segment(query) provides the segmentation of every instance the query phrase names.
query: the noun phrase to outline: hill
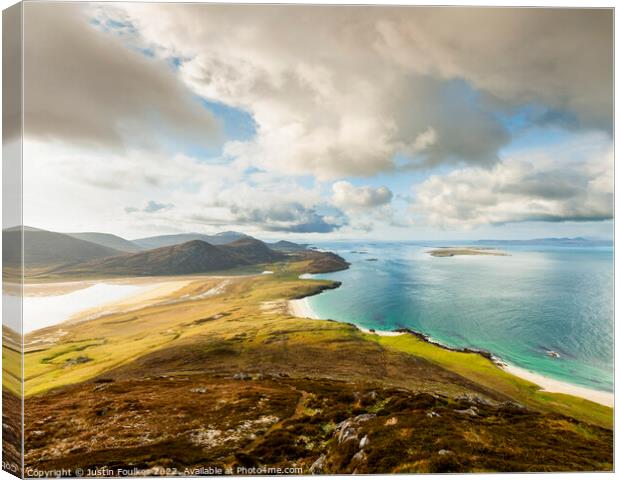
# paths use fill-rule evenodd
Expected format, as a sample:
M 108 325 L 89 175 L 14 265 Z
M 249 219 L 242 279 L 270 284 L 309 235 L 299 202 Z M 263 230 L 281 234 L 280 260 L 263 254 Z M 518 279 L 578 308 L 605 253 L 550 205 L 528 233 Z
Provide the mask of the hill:
M 165 235 L 141 238 L 132 240 L 132 243 L 143 249 L 150 249 L 181 244 L 193 240 L 200 240 L 215 245 L 223 245 L 248 236 L 240 232 L 226 231 L 214 235 L 210 235 L 197 233 L 189 233 Z
M 179 245 L 168 246 L 130 254 L 125 254 L 66 266 L 62 265 L 45 272 L 44 275 L 63 276 L 67 275 L 76 276 L 146 276 L 177 275 L 205 273 L 232 269 L 238 267 L 277 262 L 286 259 L 286 255 L 269 249 L 266 244 L 258 240 L 250 238 L 243 238 L 228 244 L 216 246 L 201 240 L 192 240 Z
M 286 252 L 293 252 L 306 250 L 307 244 L 298 244 L 293 242 L 281 240 L 277 242 L 272 243 L 268 243 L 269 248 L 279 251 Z
M 88 261 L 118 255 L 124 253 L 112 248 L 76 238 L 66 234 L 25 227 L 24 232 L 24 260 L 26 268 Z M 8 266 L 18 266 L 21 261 L 21 233 L 18 227 L 9 229 L 3 230 L 3 263 Z
M 99 260 L 90 261 L 67 267 L 62 267 L 46 272 L 56 274 L 87 275 L 150 276 L 191 274 L 230 269 L 252 263 L 239 256 L 200 240 L 193 240 L 182 244 L 164 247 L 132 254 L 127 254 Z
M 271 249 L 262 241 L 249 237 L 245 238 L 242 238 L 227 244 L 220 246 L 220 248 L 240 257 L 253 264 L 262 263 L 267 263 L 279 261 L 285 259 L 286 255 Z
M 77 233 L 66 233 L 71 237 L 87 241 L 123 252 L 128 252 L 132 253 L 141 251 L 142 248 L 130 241 L 116 235 L 106 233 L 94 232 L 79 232 Z

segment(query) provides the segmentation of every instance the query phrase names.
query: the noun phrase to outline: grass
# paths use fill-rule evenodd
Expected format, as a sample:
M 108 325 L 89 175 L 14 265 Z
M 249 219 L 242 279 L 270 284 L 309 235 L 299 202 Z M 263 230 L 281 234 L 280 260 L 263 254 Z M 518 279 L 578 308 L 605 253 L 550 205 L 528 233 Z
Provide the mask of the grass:
M 590 401 L 569 395 L 557 393 L 544 392 L 535 384 L 519 377 L 513 375 L 497 367 L 493 362 L 482 356 L 474 353 L 455 352 L 432 345 L 411 335 L 386 337 L 369 336 L 369 338 L 387 347 L 413 355 L 420 356 L 446 368 L 474 382 L 506 395 L 521 403 L 541 410 L 560 412 L 578 419 L 610 428 L 613 426 L 613 409 Z
M 446 350 L 409 335 L 383 337 L 364 333 L 349 324 L 293 318 L 287 313 L 286 300 L 313 294 L 334 286 L 333 282 L 322 280 L 300 280 L 298 275 L 310 267 L 308 261 L 260 266 L 275 273 L 248 277 L 229 277 L 227 286 L 221 294 L 203 299 L 170 304 L 151 304 L 134 311 L 117 313 L 86 322 L 62 326 L 66 333 L 61 340 L 25 354 L 25 396 L 41 395 L 53 389 L 75 384 L 108 374 L 140 376 L 182 371 L 198 373 L 207 371 L 225 373 L 246 370 L 257 372 L 284 372 L 291 376 L 377 382 L 418 391 L 454 395 L 470 392 L 499 401 L 510 399 L 544 412 L 556 412 L 600 426 L 612 427 L 613 409 L 572 396 L 541 391 L 532 383 L 507 373 L 480 355 Z M 224 279 L 196 278 L 169 298 L 187 298 L 218 286 Z M 28 340 L 43 339 L 53 329 L 32 335 Z M 79 356 L 87 356 L 90 361 L 83 363 L 73 362 Z
M 21 371 L 22 367 L 21 360 L 21 353 L 3 344 L 2 351 L 2 386 L 9 391 L 18 396 L 21 396 L 22 376 Z

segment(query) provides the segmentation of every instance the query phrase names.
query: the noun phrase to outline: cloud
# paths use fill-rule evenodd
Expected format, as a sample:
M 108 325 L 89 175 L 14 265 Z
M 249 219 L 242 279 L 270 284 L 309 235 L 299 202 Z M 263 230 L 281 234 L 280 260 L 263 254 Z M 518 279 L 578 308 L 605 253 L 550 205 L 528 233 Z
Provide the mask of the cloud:
M 226 208 L 232 217 L 231 223 L 238 225 L 248 225 L 255 226 L 266 231 L 276 231 L 300 233 L 329 233 L 337 230 L 348 223 L 348 218 L 342 211 L 325 203 L 317 191 L 307 190 L 294 183 L 280 179 L 277 184 L 264 183 L 261 187 L 252 186 L 245 183 L 233 185 L 217 194 L 214 206 Z
M 155 201 L 150 200 L 145 207 L 141 208 L 130 206 L 125 207 L 124 210 L 127 214 L 132 214 L 140 212 L 149 214 L 169 209 L 174 207 L 174 205 L 169 203 L 168 204 L 164 203 L 159 203 Z
M 171 135 L 177 145 L 197 144 L 210 145 L 219 137 L 219 125 L 210 113 L 199 105 L 191 91 L 179 80 L 165 61 L 151 58 L 128 47 L 119 35 L 105 32 L 89 22 L 89 8 L 82 4 L 51 4 L 33 3 L 24 6 L 25 83 L 24 110 L 26 135 L 34 138 L 61 141 L 75 145 L 98 146 L 119 149 L 127 145 L 137 146 L 160 147 L 160 138 Z
M 381 206 L 389 204 L 392 199 L 393 195 L 390 189 L 385 186 L 374 188 L 367 186 L 357 187 L 346 181 L 340 181 L 332 184 L 332 202 L 337 206 L 345 210 L 367 209 Z
M 313 174 L 322 179 L 333 179 L 348 175 L 367 176 L 381 172 L 448 164 L 492 165 L 498 161 L 497 152 L 511 140 L 500 118 L 525 105 L 536 103 L 553 112 L 566 112 L 540 119 L 546 122 L 574 117 L 571 127 L 611 129 L 612 10 L 576 9 L 398 8 L 156 4 L 121 4 L 121 8 L 147 44 L 163 58 L 182 58 L 178 75 L 197 94 L 249 112 L 256 122 L 256 136 L 248 141 L 229 142 L 225 153 L 271 170 L 292 174 Z M 589 54 L 574 55 L 578 50 Z
M 577 138 L 564 145 L 545 150 L 530 150 L 505 159 L 490 170 L 476 167 L 457 170 L 443 176 L 433 176 L 415 188 L 414 212 L 432 226 L 444 228 L 460 227 L 470 228 L 485 224 L 501 224 L 514 222 L 535 221 L 559 222 L 568 221 L 595 221 L 613 219 L 613 148 L 608 139 L 596 134 Z
M 318 214 L 314 208 L 308 209 L 297 203 L 291 203 L 289 204 L 243 209 L 234 206 L 231 210 L 235 217 L 235 222 L 242 224 L 248 224 L 260 225 L 260 227 L 268 231 L 276 231 L 298 233 L 330 233 L 340 228 L 344 223 L 343 217 L 332 217 Z
M 376 44 L 377 49 L 407 69 L 448 79 L 460 78 L 506 105 L 522 105 L 536 102 L 548 106 L 551 110 L 572 112 L 582 127 L 610 131 L 612 126 L 613 13 L 610 9 L 500 8 L 419 8 L 407 15 L 401 11 L 401 15 L 380 19 L 377 26 L 380 36 Z M 576 51 L 585 52 L 575 56 Z
M 151 200 L 143 210 L 143 211 L 147 213 L 151 213 L 166 209 L 173 207 L 173 205 L 171 204 L 167 204 L 155 202 L 156 201 Z

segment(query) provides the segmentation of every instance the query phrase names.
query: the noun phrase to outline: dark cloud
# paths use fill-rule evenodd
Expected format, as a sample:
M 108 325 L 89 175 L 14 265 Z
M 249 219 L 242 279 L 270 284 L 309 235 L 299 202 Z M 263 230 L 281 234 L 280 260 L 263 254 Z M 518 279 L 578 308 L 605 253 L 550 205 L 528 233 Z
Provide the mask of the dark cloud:
M 164 62 L 150 58 L 125 46 L 119 36 L 104 32 L 89 22 L 88 5 L 61 3 L 31 3 L 24 5 L 25 85 L 24 107 L 25 119 L 25 132 L 27 136 L 64 141 L 73 144 L 119 148 L 125 145 L 154 146 L 166 135 L 174 136 L 177 144 L 210 144 L 219 134 L 219 126 L 215 119 L 193 99 L 193 95 L 177 78 L 170 67 Z

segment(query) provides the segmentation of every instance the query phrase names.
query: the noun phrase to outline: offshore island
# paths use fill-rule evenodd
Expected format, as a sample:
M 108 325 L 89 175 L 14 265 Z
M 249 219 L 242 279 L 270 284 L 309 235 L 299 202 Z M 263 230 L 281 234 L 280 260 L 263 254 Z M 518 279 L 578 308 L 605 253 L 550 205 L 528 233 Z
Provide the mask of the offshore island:
M 100 469 L 134 469 L 151 476 L 170 468 L 187 475 L 207 466 L 237 473 L 251 468 L 298 468 L 305 473 L 371 473 L 576 470 L 581 471 L 611 470 L 613 463 L 613 408 L 581 397 L 543 390 L 538 384 L 504 370 L 488 353 L 446 348 L 415 332 L 368 332 L 351 324 L 310 318 L 311 312 L 298 309 L 304 298 L 341 286 L 337 281 L 301 278 L 304 274 L 331 272 L 349 268 L 347 261 L 335 254 L 288 242 L 267 243 L 238 233 L 220 244 L 198 239 L 124 253 L 104 245 L 63 234 L 32 229 L 26 232 L 32 260 L 27 264 L 26 295 L 77 291 L 101 283 L 140 286 L 135 295 L 77 312 L 67 321 L 29 331 L 25 337 L 25 467 L 47 470 L 79 467 L 86 471 Z M 6 405 L 19 405 L 19 355 L 5 342 L 3 396 Z M 5 257 L 5 278 L 11 278 L 11 256 Z M 464 250 L 438 249 L 442 254 L 459 255 Z M 10 245 L 12 232 L 4 231 L 4 245 Z M 16 428 L 5 424 L 5 441 Z M 12 337 L 5 326 L 4 338 Z

